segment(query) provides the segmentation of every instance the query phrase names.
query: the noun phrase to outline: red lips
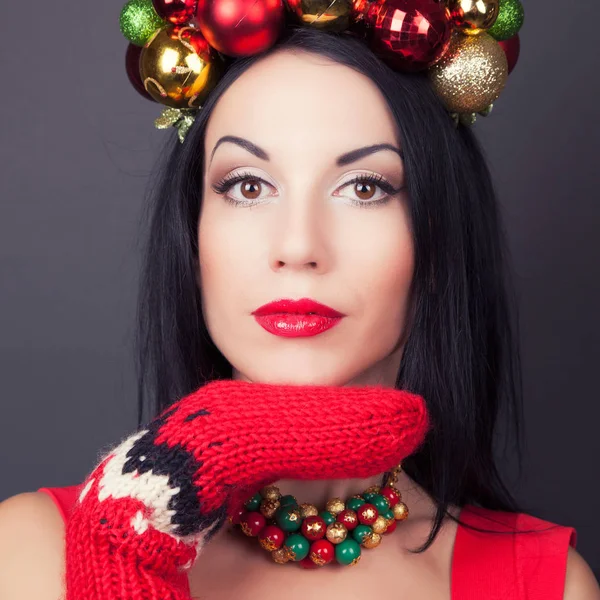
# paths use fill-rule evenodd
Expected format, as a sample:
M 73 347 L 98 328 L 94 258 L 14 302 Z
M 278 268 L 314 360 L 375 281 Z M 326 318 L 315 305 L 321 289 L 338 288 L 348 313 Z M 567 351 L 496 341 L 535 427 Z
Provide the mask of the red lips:
M 303 298 L 298 300 L 288 299 L 283 299 L 271 302 L 264 305 L 255 310 L 252 314 L 256 316 L 261 316 L 279 313 L 302 314 L 307 314 L 311 313 L 327 317 L 342 317 L 345 315 L 337 311 L 330 307 L 315 301 L 309 298 Z

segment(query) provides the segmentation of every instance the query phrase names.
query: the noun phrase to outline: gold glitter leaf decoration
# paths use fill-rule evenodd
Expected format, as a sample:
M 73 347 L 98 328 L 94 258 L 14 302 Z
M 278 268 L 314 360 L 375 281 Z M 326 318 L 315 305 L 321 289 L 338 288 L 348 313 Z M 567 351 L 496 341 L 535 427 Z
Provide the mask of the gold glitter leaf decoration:
M 172 126 L 177 128 L 179 141 L 183 143 L 187 134 L 195 119 L 195 117 L 198 111 L 194 109 L 180 109 L 169 107 L 165 107 L 162 112 L 160 117 L 155 119 L 154 124 L 157 129 L 166 129 Z

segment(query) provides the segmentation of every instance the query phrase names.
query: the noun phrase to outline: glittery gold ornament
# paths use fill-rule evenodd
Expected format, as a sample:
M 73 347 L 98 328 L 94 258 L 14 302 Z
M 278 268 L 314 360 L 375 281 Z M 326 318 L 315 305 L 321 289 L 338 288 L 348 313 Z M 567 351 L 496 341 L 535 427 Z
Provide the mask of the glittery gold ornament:
M 341 523 L 337 522 L 334 522 L 327 526 L 326 534 L 326 538 L 333 544 L 338 544 L 345 540 L 347 536 L 348 532 L 347 528 Z
M 378 534 L 384 534 L 388 526 L 388 520 L 380 514 L 371 526 L 374 532 Z
M 464 113 L 471 113 L 483 110 L 498 97 L 506 82 L 508 71 L 508 65 L 506 55 L 496 40 L 485 32 L 475 36 L 464 35 L 456 30 L 453 35 L 448 49 L 438 63 L 429 68 L 428 73 L 434 89 L 449 112 Z
M 366 535 L 363 539 L 362 544 L 365 548 L 369 549 L 377 547 L 381 543 L 382 539 L 382 535 L 377 533 L 373 532 Z
M 409 511 L 407 506 L 404 502 L 399 502 L 391 508 L 393 512 L 395 520 L 404 520 L 408 517 Z
M 379 494 L 381 490 L 381 486 L 375 485 L 373 485 L 366 489 L 364 493 L 366 494 L 368 493 L 372 493 Z
M 168 23 L 158 15 L 153 6 L 152 0 L 129 0 L 124 6 L 120 14 L 119 23 L 122 34 L 132 43 L 138 46 L 143 46 L 152 35 L 159 29 Z
M 306 518 L 310 516 L 316 516 L 319 514 L 319 510 L 315 505 L 307 503 L 301 503 L 299 507 L 302 518 Z
M 286 546 L 282 546 L 282 547 L 278 549 L 271 552 L 271 556 L 274 561 L 279 564 L 284 564 L 290 561 L 291 557 L 288 550 Z
M 351 23 L 352 9 L 353 0 L 285 0 L 292 14 L 300 24 L 323 30 L 339 32 L 348 29 Z
M 223 71 L 223 62 L 198 31 L 191 27 L 169 25 L 159 30 L 146 44 L 141 53 L 140 60 L 140 75 L 146 91 L 158 102 L 172 108 L 199 108 L 208 94 L 215 86 Z
M 280 500 L 281 494 L 279 488 L 272 485 L 264 487 L 260 492 L 260 496 L 261 495 L 263 499 L 276 500 Z
M 277 510 L 280 506 L 279 500 L 267 499 L 263 499 L 259 507 L 260 513 L 264 515 L 268 519 L 272 518 Z
M 335 516 L 341 512 L 345 509 L 345 505 L 343 500 L 339 498 L 333 498 L 327 502 L 326 506 L 326 510 Z
M 454 24 L 458 28 L 464 33 L 470 35 L 477 35 L 484 31 L 489 29 L 495 22 L 498 16 L 499 10 L 499 0 L 449 0 L 448 5 Z

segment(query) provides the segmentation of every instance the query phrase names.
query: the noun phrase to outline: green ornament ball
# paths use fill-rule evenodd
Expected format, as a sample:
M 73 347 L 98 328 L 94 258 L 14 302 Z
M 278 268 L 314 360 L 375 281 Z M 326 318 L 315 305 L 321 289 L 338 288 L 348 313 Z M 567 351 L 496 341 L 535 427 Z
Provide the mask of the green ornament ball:
M 373 501 L 378 495 L 377 493 L 373 492 L 368 492 L 363 494 L 362 495 L 362 496 L 367 503 L 373 503 Z
M 319 516 L 325 521 L 326 525 L 329 525 L 333 523 L 336 519 L 334 515 L 328 511 L 320 511 Z
M 259 509 L 262 499 L 262 495 L 261 497 L 260 493 L 257 493 L 244 504 L 245 508 L 249 511 L 256 511 Z
M 300 529 L 302 521 L 299 510 L 296 506 L 290 505 L 286 506 L 282 506 L 278 508 L 274 516 L 277 524 L 284 532 L 292 532 L 297 531 Z
M 298 504 L 296 498 L 292 495 L 285 495 L 280 498 L 280 505 L 281 507 L 288 506 L 297 506 Z
M 495 22 L 491 28 L 486 31 L 489 34 L 498 41 L 508 40 L 518 33 L 522 26 L 524 21 L 524 10 L 520 0 L 500 0 L 499 5 L 499 10 L 497 18 Z
M 360 544 L 361 544 L 365 536 L 372 533 L 372 528 L 364 524 L 360 524 L 352 530 L 352 537 Z
M 388 509 L 389 509 L 389 501 L 383 496 L 377 493 L 370 502 L 377 508 L 380 513 Z
M 302 534 L 292 534 L 287 537 L 284 545 L 290 550 L 294 561 L 300 561 L 307 557 L 308 555 L 310 547 L 310 543 Z
M 155 31 L 168 24 L 156 13 L 151 0 L 129 0 L 122 9 L 119 20 L 121 32 L 132 44 L 143 47 Z
M 346 508 L 352 510 L 356 511 L 361 506 L 367 502 L 364 499 L 360 498 L 350 498 L 346 503 Z
M 353 538 L 348 538 L 335 546 L 335 553 L 336 561 L 342 565 L 348 565 L 360 557 L 361 553 L 360 545 Z

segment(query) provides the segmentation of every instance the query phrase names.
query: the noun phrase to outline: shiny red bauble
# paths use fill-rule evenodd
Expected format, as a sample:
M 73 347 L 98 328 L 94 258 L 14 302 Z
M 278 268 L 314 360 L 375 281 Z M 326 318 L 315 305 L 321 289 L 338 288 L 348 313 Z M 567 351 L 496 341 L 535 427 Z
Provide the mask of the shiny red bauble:
M 390 521 L 386 530 L 384 533 L 384 535 L 386 535 L 391 533 L 396 530 L 397 525 L 397 521 L 394 519 L 395 520 L 390 520 Z
M 284 7 L 283 0 L 198 0 L 198 4 L 195 17 L 198 27 L 211 46 L 223 54 L 231 57 L 252 55 L 265 50 L 272 46 L 279 36 L 284 25 Z
M 240 519 L 240 525 L 243 532 L 247 535 L 251 537 L 257 536 L 266 525 L 266 519 L 260 512 L 252 511 L 247 513 Z
M 445 3 L 438 0 L 375 0 L 366 7 L 365 19 L 369 28 L 370 46 L 377 55 L 392 68 L 396 70 L 410 72 L 424 70 L 439 60 L 448 48 L 453 27 L 449 10 Z
M 144 47 L 129 43 L 127 47 L 125 59 L 127 76 L 130 82 L 137 92 L 147 99 L 153 101 L 155 101 L 152 97 L 146 90 L 142 82 L 140 71 L 140 55 L 143 48 Z
M 333 544 L 329 541 L 325 539 L 321 539 L 312 543 L 310 547 L 309 554 L 306 558 L 310 558 L 317 566 L 323 566 L 331 562 L 335 556 L 335 549 Z
M 281 548 L 285 541 L 286 537 L 285 532 L 280 528 L 274 525 L 268 525 L 262 529 L 258 535 L 259 544 L 266 550 L 271 551 Z
M 153 7 L 158 15 L 162 18 L 174 24 L 186 24 L 192 19 L 196 11 L 197 0 L 152 0 Z
M 375 522 L 379 515 L 377 508 L 373 505 L 369 503 L 365 503 L 357 509 L 357 516 L 360 523 L 366 525 L 371 525 Z
M 309 516 L 304 519 L 301 526 L 301 532 L 310 542 L 324 538 L 326 534 L 327 526 L 323 518 L 319 516 Z
M 359 523 L 356 511 L 346 509 L 337 514 L 336 521 L 337 521 L 345 525 L 348 530 L 352 530 L 356 528 Z
M 516 34 L 507 40 L 502 41 L 498 41 L 498 43 L 502 48 L 505 52 L 508 64 L 508 74 L 510 74 L 514 68 L 517 62 L 519 56 L 520 50 L 520 41 L 519 36 L 520 35 Z
M 388 500 L 390 508 L 397 504 L 400 500 L 400 495 L 393 487 L 388 486 L 381 488 L 380 494 Z

